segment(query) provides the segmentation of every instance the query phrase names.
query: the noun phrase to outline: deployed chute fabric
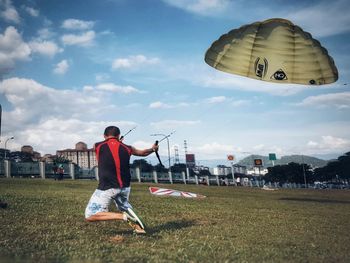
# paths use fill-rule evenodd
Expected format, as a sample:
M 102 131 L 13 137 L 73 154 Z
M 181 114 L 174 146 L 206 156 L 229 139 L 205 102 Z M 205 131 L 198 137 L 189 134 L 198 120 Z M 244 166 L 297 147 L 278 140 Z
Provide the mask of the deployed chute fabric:
M 285 19 L 276 18 L 260 22 L 256 22 L 233 30 L 228 33 L 223 35 L 210 46 L 205 55 L 205 60 L 207 64 L 219 70 L 230 73 L 244 76 L 255 79 L 281 83 L 293 83 L 309 85 L 319 85 L 333 83 L 338 79 L 338 71 L 331 56 L 329 56 L 327 50 L 321 46 L 320 42 L 312 38 L 311 34 L 303 31 L 300 27 Z
M 149 187 L 149 190 L 151 194 L 158 196 L 168 196 L 177 197 L 194 198 L 205 198 L 206 196 L 194 193 L 176 190 L 164 188 L 154 187 Z

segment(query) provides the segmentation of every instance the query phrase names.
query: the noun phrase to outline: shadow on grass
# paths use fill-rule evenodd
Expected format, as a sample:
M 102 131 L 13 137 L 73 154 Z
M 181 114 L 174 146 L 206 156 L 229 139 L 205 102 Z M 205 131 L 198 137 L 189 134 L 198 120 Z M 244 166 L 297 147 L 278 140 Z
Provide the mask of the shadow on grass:
M 157 237 L 158 234 L 163 231 L 169 232 L 172 231 L 176 231 L 180 229 L 190 227 L 195 225 L 198 223 L 194 220 L 175 220 L 177 221 L 173 221 L 167 222 L 163 224 L 152 227 L 146 227 L 147 236 L 150 237 Z M 132 231 L 119 231 L 115 234 L 124 235 L 133 235 Z
M 190 227 L 196 225 L 196 221 L 194 220 L 176 220 L 178 221 L 173 221 L 167 222 L 163 224 L 154 227 L 148 228 L 147 227 L 147 231 L 150 235 L 154 235 L 162 231 L 175 231 L 184 228 Z
M 308 202 L 326 203 L 343 204 L 350 204 L 350 201 L 338 200 L 330 200 L 322 199 L 304 198 L 291 198 L 285 197 L 287 198 L 281 198 L 278 200 L 287 201 L 291 201 Z

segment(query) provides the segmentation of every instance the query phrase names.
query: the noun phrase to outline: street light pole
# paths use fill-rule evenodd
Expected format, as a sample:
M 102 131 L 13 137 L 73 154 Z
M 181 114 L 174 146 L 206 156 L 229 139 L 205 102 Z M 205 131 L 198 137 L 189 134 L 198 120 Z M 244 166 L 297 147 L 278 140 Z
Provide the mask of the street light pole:
M 168 137 L 166 137 L 167 141 L 168 151 L 168 156 L 169 170 L 171 165 L 170 162 L 170 150 L 169 141 Z
M 7 143 L 9 140 L 13 140 L 14 138 L 14 136 L 13 136 L 9 138 L 5 141 L 5 152 L 4 159 L 6 159 L 7 147 Z
M 303 170 L 304 184 L 305 188 L 307 188 L 307 183 L 305 171 L 304 162 L 304 157 L 302 154 L 302 166 Z

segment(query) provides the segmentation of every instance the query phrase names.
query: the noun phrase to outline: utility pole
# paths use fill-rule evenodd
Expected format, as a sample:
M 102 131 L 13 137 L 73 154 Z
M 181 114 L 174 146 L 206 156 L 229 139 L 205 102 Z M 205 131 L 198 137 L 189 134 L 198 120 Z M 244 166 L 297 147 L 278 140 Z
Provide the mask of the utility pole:
M 1 141 L 1 127 L 2 121 L 1 123 L 2 119 L 2 107 L 0 103 L 0 143 Z
M 185 158 L 186 170 L 187 180 L 189 180 L 190 175 L 189 168 L 187 164 L 187 158 L 186 158 L 188 153 L 187 148 L 187 142 L 188 141 L 184 140 L 184 146 L 185 154 Z
M 304 162 L 304 157 L 302 154 L 302 167 L 303 171 L 304 181 L 305 188 L 307 188 L 307 184 L 305 171 Z
M 175 156 L 175 164 L 179 164 L 180 163 L 179 158 L 178 147 L 176 146 L 174 146 Z
M 9 140 L 13 140 L 15 138 L 13 136 L 9 138 L 5 141 L 5 151 L 4 158 L 6 161 L 7 147 L 7 143 Z

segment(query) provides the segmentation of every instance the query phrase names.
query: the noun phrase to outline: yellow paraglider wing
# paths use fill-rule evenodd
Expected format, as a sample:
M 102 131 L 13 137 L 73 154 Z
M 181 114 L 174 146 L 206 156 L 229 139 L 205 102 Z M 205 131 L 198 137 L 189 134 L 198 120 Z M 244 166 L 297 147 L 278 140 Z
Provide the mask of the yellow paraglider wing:
M 215 68 L 222 71 L 264 81 L 268 81 L 282 83 L 292 83 L 310 85 L 319 85 L 332 83 L 338 80 L 338 71 L 331 56 L 329 56 L 327 50 L 321 46 L 320 42 L 312 38 L 311 34 L 306 32 L 288 20 L 276 18 L 243 26 L 228 33 L 223 35 L 210 46 L 205 55 L 205 59 L 206 63 Z

